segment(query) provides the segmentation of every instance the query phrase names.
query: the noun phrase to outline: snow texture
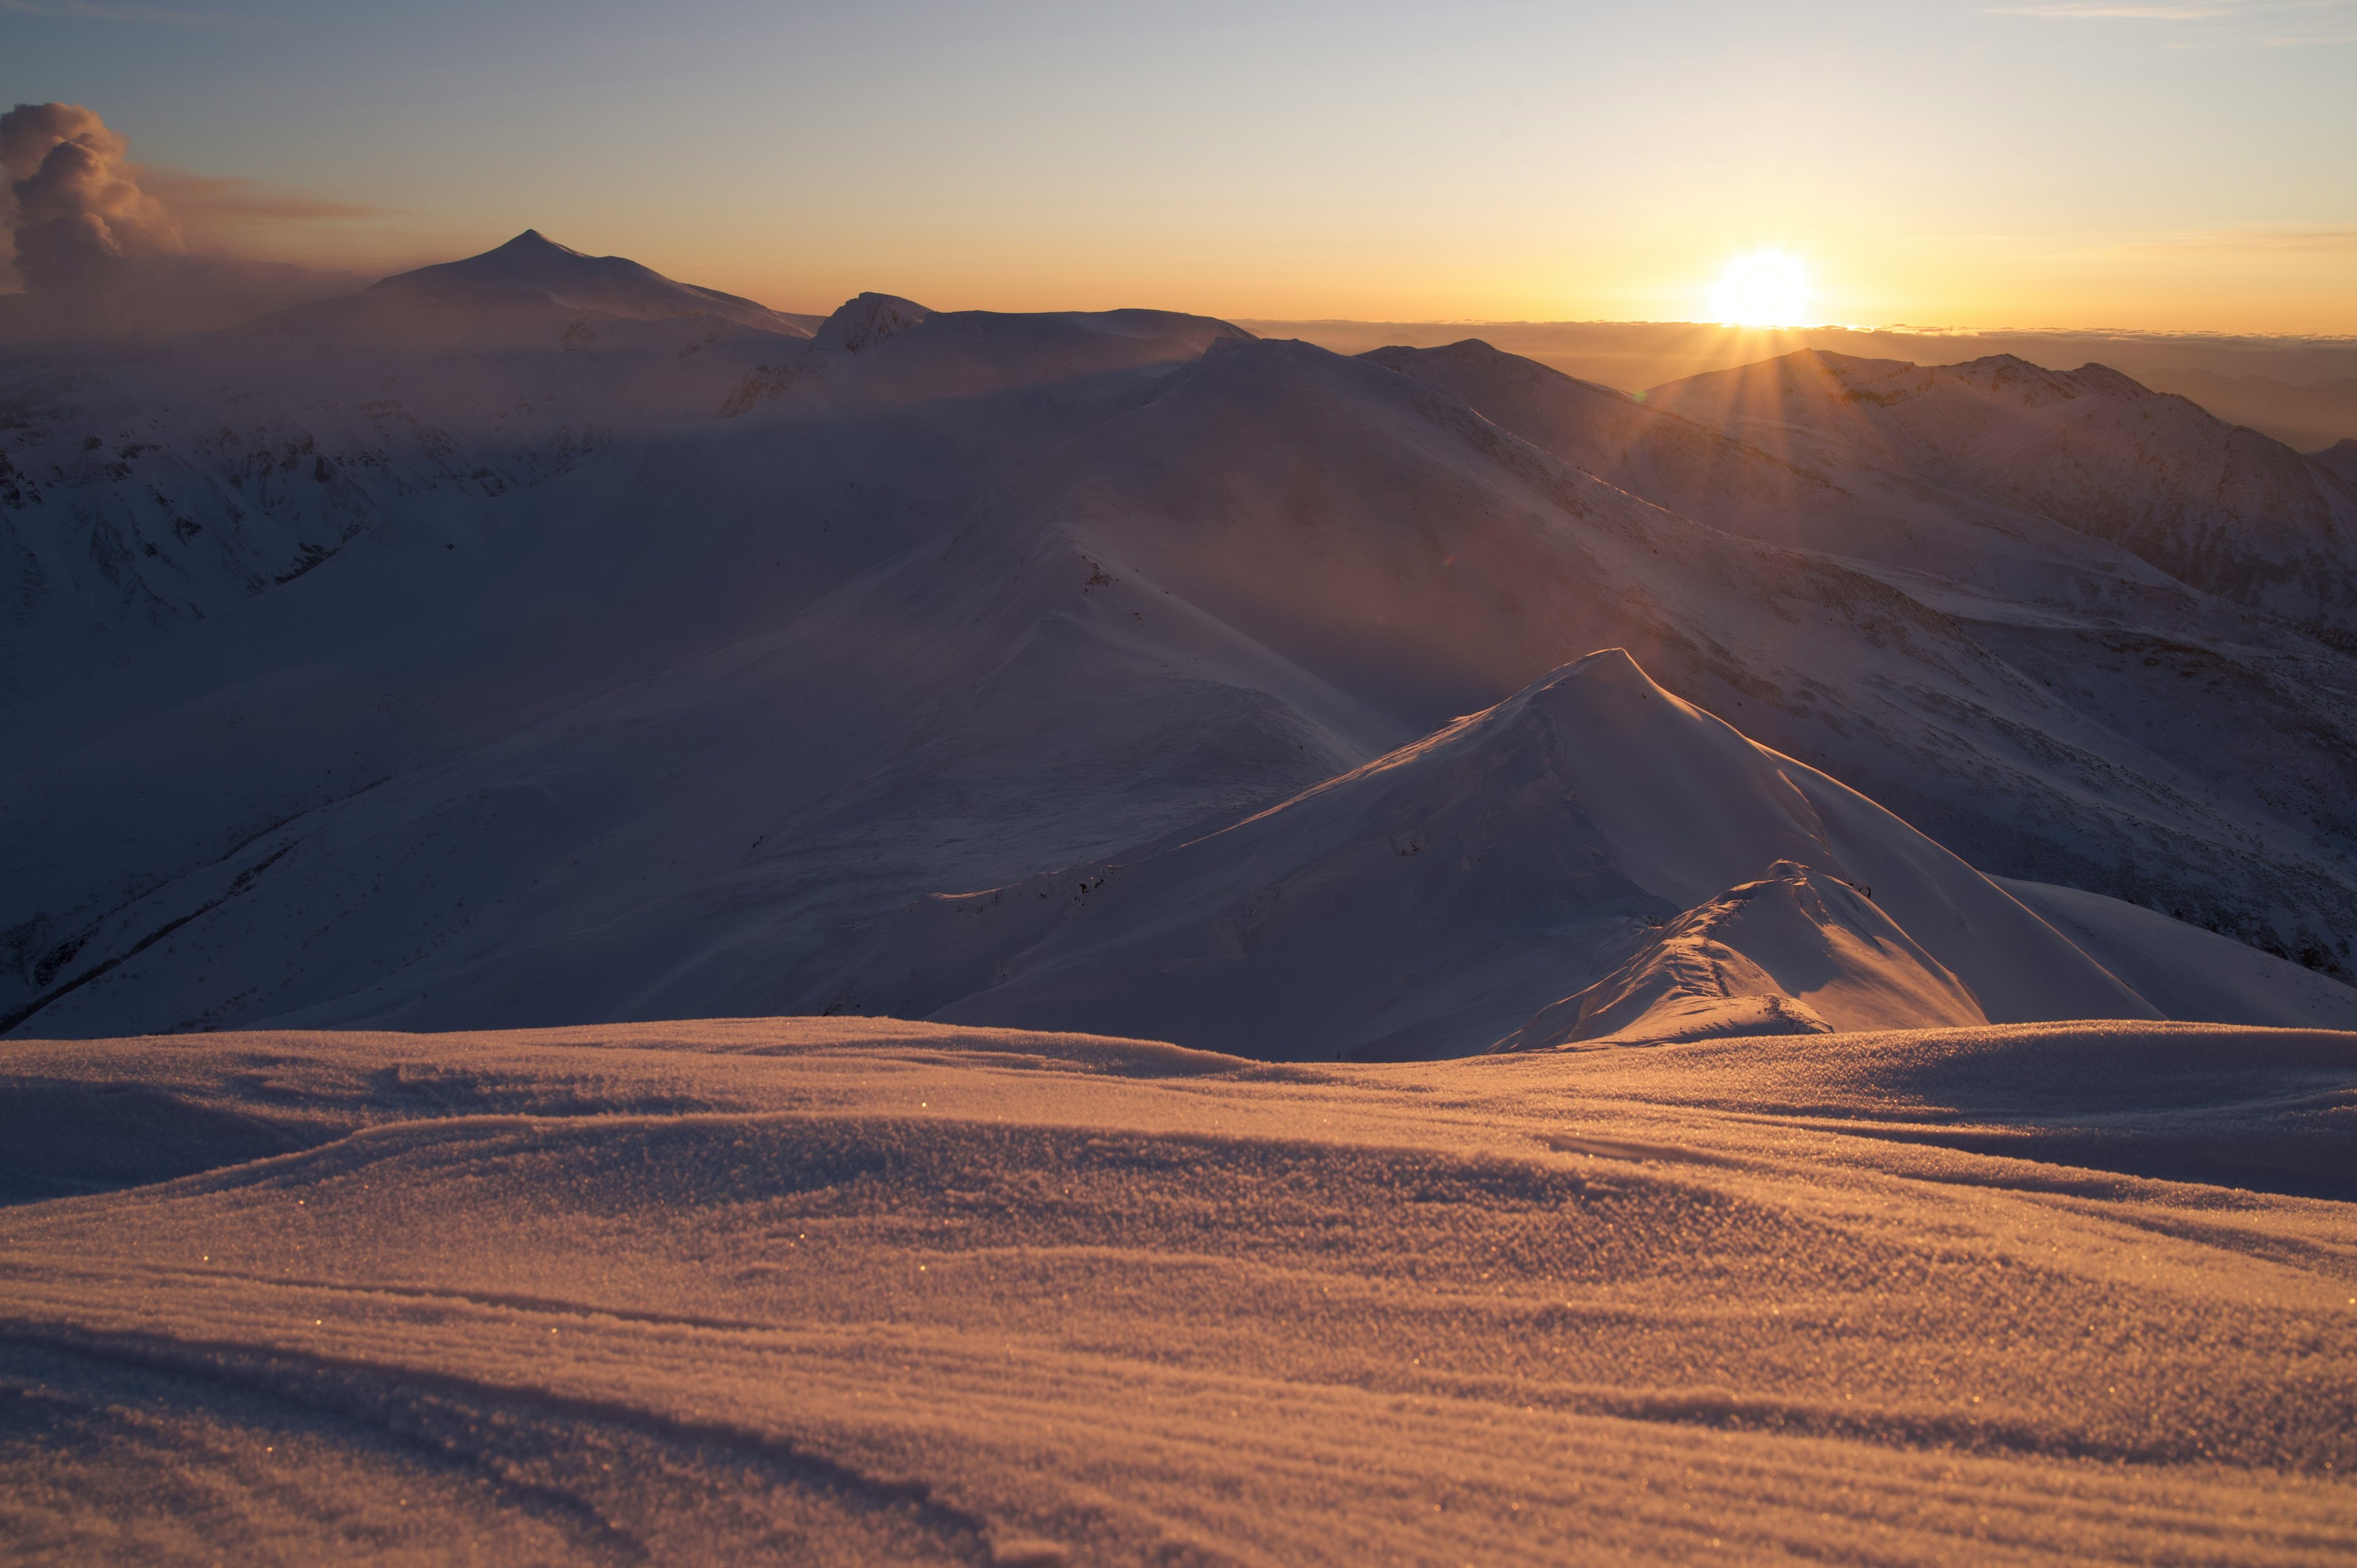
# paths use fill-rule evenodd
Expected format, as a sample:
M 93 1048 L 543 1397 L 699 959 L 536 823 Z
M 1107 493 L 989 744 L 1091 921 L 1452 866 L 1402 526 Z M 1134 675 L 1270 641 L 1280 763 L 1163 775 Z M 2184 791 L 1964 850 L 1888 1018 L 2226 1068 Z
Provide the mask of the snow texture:
M 34 1163 L 0 1140 L 21 1205 L 1 1209 L 0 1527 L 16 1561 L 1031 1563 L 2342 1562 L 2357 1546 L 2352 1146 L 2357 1037 L 2317 1032 L 2120 1023 L 1792 1036 L 1422 1064 L 1280 1068 L 1145 1042 L 862 1020 L 746 1020 L 484 1035 L 248 1034 L 10 1045 L 0 1106 L 48 1140 Z M 157 1101 L 191 1118 L 173 1170 L 131 1171 Z

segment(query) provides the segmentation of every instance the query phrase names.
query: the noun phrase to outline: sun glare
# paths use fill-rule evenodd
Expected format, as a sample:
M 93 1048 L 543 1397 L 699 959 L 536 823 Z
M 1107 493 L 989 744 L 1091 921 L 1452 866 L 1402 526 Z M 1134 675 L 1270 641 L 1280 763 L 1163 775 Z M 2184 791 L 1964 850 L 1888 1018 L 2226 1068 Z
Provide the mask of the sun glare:
M 1713 318 L 1727 324 L 1762 327 L 1787 327 L 1805 324 L 1809 301 L 1805 269 L 1797 258 L 1781 252 L 1761 251 L 1738 256 L 1728 264 L 1712 293 Z

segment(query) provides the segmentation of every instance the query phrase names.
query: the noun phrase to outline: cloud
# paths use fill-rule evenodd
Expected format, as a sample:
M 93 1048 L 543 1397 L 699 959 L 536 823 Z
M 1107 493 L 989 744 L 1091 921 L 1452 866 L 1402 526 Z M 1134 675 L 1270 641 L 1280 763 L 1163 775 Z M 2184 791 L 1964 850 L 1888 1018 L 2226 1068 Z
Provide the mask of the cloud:
M 2179 0 L 2176 3 L 2139 3 L 2136 0 L 2044 0 L 2040 3 L 1988 7 L 1989 14 L 2065 21 L 2115 21 L 2210 24 L 2196 31 L 2211 38 L 2239 38 L 2272 48 L 2348 42 L 2357 38 L 2357 0 Z
M 9 220 L 15 268 L 29 292 L 72 287 L 129 256 L 182 253 L 186 249 L 178 231 L 160 202 L 142 189 L 124 160 L 126 143 L 85 107 L 56 102 L 19 105 L 0 117 L 0 164 L 10 178 Z
M 393 214 L 396 209 L 320 197 L 311 193 L 234 177 L 207 177 L 148 168 L 143 172 L 142 187 L 165 204 L 184 229 L 191 230 L 249 222 L 327 221 L 376 218 Z
M 2141 5 L 2104 3 L 2100 0 L 2090 0 L 2086 3 L 2066 3 L 1992 8 L 1992 14 L 2025 16 L 2048 19 L 2136 20 L 2197 20 L 2235 16 L 2236 7 L 2225 5 Z
M 350 286 L 347 277 L 245 259 L 191 242 L 233 220 L 289 220 L 356 216 L 368 209 L 238 180 L 152 176 L 127 160 L 127 142 L 86 106 L 48 102 L 18 105 L 0 116 L 0 223 L 9 248 L 0 255 L 0 280 L 22 283 L 0 321 L 10 336 L 143 335 L 213 326 Z
M 2149 241 L 2130 248 L 2146 250 L 2192 252 L 2225 251 L 2357 255 L 2357 226 L 2288 225 L 2256 225 L 2190 232 Z
M 181 26 L 208 26 L 223 19 L 216 15 L 182 12 L 147 5 L 106 3 L 102 0 L 0 0 L 0 11 L 45 18 L 150 23 Z

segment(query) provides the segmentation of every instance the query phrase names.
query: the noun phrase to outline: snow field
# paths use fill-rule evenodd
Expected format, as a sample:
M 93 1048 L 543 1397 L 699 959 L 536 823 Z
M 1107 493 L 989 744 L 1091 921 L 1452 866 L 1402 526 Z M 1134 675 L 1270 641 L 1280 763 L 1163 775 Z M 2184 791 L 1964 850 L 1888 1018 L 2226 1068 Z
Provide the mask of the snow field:
M 1818 1036 L 1388 1067 L 1275 1066 L 1139 1043 L 867 1021 L 751 1020 L 459 1036 L 261 1035 L 12 1046 L 15 1079 L 83 1088 L 84 1148 L 104 1148 L 109 1084 L 132 1077 L 188 1104 L 269 1120 L 304 1151 L 0 1213 L 11 1380 L 24 1412 L 5 1444 L 11 1532 L 64 1558 L 144 1529 L 283 1560 L 359 1542 L 425 1552 L 413 1520 L 566 1560 L 713 1561 L 765 1546 L 826 1561 L 1251 1562 L 1678 1561 L 1709 1551 L 1753 1561 L 2329 1561 L 2351 1550 L 2352 1244 L 2346 1205 L 2273 1192 L 2298 1182 L 2246 1162 L 2233 1188 L 2169 1180 L 2147 1146 L 2087 1135 L 2091 1083 L 2147 1117 L 2164 1103 L 2213 1160 L 2357 1090 L 2351 1036 L 2148 1024 Z M 2075 1161 L 2044 1164 L 2040 1138 L 2080 1137 Z M 288 1434 L 301 1464 L 253 1458 Z

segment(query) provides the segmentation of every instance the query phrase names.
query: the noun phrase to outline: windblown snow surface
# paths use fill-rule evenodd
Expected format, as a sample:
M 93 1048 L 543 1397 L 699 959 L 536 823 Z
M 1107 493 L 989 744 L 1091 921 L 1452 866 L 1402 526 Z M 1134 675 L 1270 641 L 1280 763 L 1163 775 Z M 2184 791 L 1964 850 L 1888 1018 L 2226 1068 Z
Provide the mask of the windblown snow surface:
M 864 294 L 823 319 L 789 316 L 527 233 L 494 252 L 193 340 L 14 357 L 0 377 L 0 1556 L 27 1561 L 1238 1563 L 2347 1561 L 2357 1543 L 2357 546 L 2349 476 L 2095 365 L 2065 375 L 2003 359 L 1932 369 L 1812 353 L 1629 395 L 1471 343 L 1346 357 L 1160 310 L 1004 316 Z
M 1394 1065 L 1267 1065 L 1143 1041 L 806 1018 L 468 1035 L 240 1034 L 9 1046 L 0 1177 L 25 1204 L 0 1211 L 0 1529 L 12 1561 L 1416 1563 L 1624 1561 L 2329 1563 L 2357 1552 L 2357 1036 L 2190 1025 L 2018 1026 L 1742 1039 Z

